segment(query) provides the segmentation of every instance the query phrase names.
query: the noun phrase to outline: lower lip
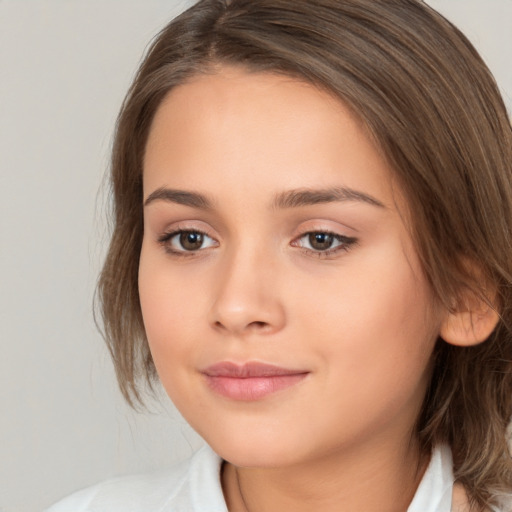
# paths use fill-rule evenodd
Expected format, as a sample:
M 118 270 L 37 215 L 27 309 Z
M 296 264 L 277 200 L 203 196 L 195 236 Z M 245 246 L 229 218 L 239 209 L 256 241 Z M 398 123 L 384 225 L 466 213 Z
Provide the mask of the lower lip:
M 218 376 L 210 376 L 206 375 L 207 382 L 210 388 L 215 392 L 223 396 L 234 400 L 247 401 L 255 401 L 260 400 L 268 396 L 291 387 L 303 380 L 307 376 L 307 372 L 302 374 L 280 375 L 257 377 L 241 378 Z

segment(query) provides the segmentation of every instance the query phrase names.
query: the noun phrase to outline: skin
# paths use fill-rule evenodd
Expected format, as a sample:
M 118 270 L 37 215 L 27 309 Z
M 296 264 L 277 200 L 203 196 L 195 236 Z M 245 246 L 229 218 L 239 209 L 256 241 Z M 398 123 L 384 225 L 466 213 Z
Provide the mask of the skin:
M 219 68 L 214 74 L 202 75 L 172 90 L 158 109 L 148 139 L 144 164 L 144 233 L 139 272 L 140 299 L 147 336 L 155 365 L 166 391 L 186 419 L 226 462 L 223 473 L 223 487 L 230 511 L 335 510 L 406 511 L 428 461 L 420 456 L 412 433 L 429 377 L 430 357 L 445 314 L 434 305 L 406 224 L 405 206 L 390 169 L 358 120 L 342 103 L 310 85 L 274 74 L 256 74 L 233 68 Z M 232 400 L 212 391 L 200 370 L 220 361 L 257 361 L 305 371 L 308 376 L 293 386 L 255 401 Z M 326 189 L 343 186 L 375 198 L 375 204 L 355 198 L 283 207 L 275 204 L 277 196 L 291 190 Z M 154 193 L 163 188 L 203 194 L 211 203 L 207 210 L 199 204 L 177 204 L 176 196 Z M 201 248 L 187 252 L 172 233 L 181 230 L 205 233 Z M 337 234 L 330 253 L 315 249 L 309 242 L 308 232 Z

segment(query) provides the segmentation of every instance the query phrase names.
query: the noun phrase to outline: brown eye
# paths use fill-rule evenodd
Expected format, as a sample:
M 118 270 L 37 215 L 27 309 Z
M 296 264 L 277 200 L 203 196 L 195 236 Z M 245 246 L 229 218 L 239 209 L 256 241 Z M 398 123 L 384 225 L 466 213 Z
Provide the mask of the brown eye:
M 168 253 L 176 255 L 192 255 L 206 249 L 218 246 L 218 242 L 206 234 L 200 231 L 190 230 L 179 230 L 168 233 L 164 233 L 158 240 Z
M 305 233 L 294 241 L 293 240 L 292 246 L 299 246 L 307 252 L 321 257 L 324 256 L 326 257 L 331 256 L 341 251 L 347 251 L 359 241 L 355 238 L 325 231 L 315 231 Z
M 320 251 L 324 251 L 330 249 L 334 241 L 334 235 L 327 233 L 323 233 L 318 232 L 314 233 L 309 233 L 308 237 L 308 241 L 311 248 Z
M 190 232 L 184 231 L 179 236 L 179 242 L 182 248 L 187 251 L 193 251 L 201 249 L 204 241 L 204 236 L 202 233 L 189 231 Z

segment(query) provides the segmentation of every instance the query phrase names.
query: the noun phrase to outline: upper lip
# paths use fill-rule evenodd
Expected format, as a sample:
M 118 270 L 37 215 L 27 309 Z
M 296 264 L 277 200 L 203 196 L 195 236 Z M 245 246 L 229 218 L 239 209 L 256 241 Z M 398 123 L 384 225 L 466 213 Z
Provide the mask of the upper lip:
M 304 370 L 291 369 L 280 367 L 275 365 L 256 362 L 249 362 L 242 364 L 238 364 L 231 362 L 221 362 L 210 366 L 201 371 L 202 373 L 210 377 L 250 378 L 295 375 L 309 373 Z

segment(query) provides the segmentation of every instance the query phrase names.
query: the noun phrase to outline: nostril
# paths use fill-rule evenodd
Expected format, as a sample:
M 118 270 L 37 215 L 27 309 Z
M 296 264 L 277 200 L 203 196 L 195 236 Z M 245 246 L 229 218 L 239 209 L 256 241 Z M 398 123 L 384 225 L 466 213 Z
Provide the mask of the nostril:
M 244 330 L 249 330 L 262 331 L 268 328 L 269 324 L 263 321 L 253 321 L 241 328 Z M 216 321 L 214 324 L 215 328 L 223 330 L 238 330 L 233 326 L 230 328 L 225 325 L 220 321 Z
M 249 324 L 250 327 L 253 327 L 257 329 L 262 329 L 268 326 L 269 325 L 265 322 L 259 321 L 254 321 Z

